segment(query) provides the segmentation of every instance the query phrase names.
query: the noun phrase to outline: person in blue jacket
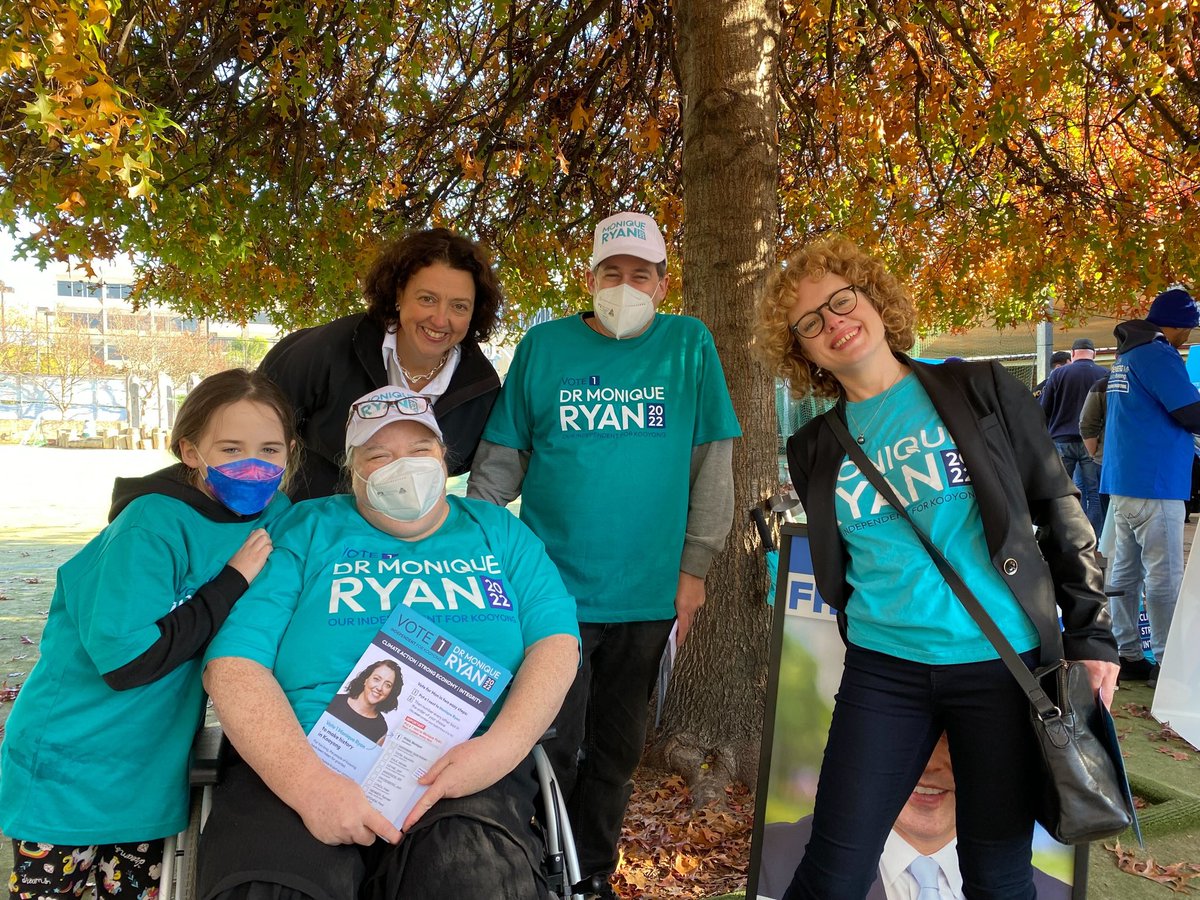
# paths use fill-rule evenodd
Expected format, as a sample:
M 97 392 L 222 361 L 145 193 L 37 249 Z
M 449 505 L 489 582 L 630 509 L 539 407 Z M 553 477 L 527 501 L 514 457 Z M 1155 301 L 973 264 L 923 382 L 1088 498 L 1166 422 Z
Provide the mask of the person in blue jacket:
M 59 570 L 38 660 L 13 708 L 0 754 L 0 828 L 13 840 L 14 866 L 9 885 L 12 897 L 79 896 L 94 869 L 97 897 L 145 898 L 157 889 L 165 837 L 183 830 L 188 819 L 188 752 L 204 711 L 199 665 L 203 651 L 273 551 L 268 529 L 290 502 L 279 489 L 296 447 L 287 400 L 267 378 L 240 369 L 209 376 L 192 391 L 179 411 L 170 449 L 181 462 L 142 478 L 117 479 L 109 525 Z
M 1119 342 L 1107 389 L 1107 413 L 1104 442 L 1106 462 L 1101 473 L 1101 491 L 1109 495 L 1116 537 L 1109 579 L 1112 596 L 1114 630 L 1121 656 L 1123 674 L 1128 678 L 1144 677 L 1155 686 L 1184 573 L 1183 525 L 1191 489 L 1193 434 L 1200 434 L 1200 392 L 1190 380 L 1179 351 L 1200 321 L 1200 308 L 1187 290 L 1174 286 L 1157 295 L 1144 319 L 1120 323 L 1113 331 Z M 1138 630 L 1138 582 L 1144 584 L 1144 597 L 1156 665 L 1146 671 Z

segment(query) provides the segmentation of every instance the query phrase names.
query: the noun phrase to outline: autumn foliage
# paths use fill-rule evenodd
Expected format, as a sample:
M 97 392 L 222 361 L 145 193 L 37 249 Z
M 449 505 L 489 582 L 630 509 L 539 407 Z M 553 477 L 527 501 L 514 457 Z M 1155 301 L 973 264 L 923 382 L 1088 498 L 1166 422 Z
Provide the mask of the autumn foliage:
M 482 237 L 501 259 L 515 313 L 539 308 L 570 309 L 579 293 L 566 279 L 583 261 L 590 222 L 620 205 L 648 208 L 677 239 L 685 222 L 679 180 L 681 132 L 673 6 L 666 0 L 573 3 L 340 0 L 176 3 L 145 0 L 31 0 L 4 3 L 0 20 L 0 220 L 13 229 L 23 215 L 36 226 L 23 247 L 40 259 L 136 252 L 142 262 L 140 291 L 184 310 L 244 318 L 266 309 L 280 322 L 321 321 L 357 303 L 356 277 L 380 240 L 405 228 L 445 222 Z M 786 0 L 779 63 L 782 241 L 786 247 L 813 232 L 836 228 L 879 247 L 914 280 L 928 325 L 962 325 L 991 315 L 1004 323 L 1041 314 L 1051 301 L 1068 314 L 1129 309 L 1168 280 L 1196 278 L 1200 247 L 1195 196 L 1200 139 L 1194 6 L 1169 0 L 1117 5 L 1109 0 L 1046 3 Z

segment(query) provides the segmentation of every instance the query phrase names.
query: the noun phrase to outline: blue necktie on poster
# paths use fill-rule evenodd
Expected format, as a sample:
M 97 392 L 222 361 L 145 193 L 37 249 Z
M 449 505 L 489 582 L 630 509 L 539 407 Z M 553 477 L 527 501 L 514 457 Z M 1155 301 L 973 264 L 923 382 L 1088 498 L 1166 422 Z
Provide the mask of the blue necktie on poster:
M 916 900 L 940 900 L 941 896 L 939 885 L 940 866 L 933 858 L 926 856 L 917 856 L 907 869 L 915 879 L 919 889 Z

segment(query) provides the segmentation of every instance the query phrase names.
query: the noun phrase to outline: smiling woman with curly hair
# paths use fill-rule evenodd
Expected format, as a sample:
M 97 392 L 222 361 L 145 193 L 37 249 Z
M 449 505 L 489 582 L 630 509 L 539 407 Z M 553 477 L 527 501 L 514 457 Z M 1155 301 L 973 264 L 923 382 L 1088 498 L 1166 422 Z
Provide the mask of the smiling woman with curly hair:
M 861 900 L 872 885 L 891 825 L 914 790 L 939 736 L 945 731 L 955 771 L 958 862 L 967 896 L 994 900 L 1032 900 L 1031 840 L 1037 796 L 1043 776 L 1025 694 L 946 581 L 914 529 L 923 531 L 956 569 L 1027 666 L 1049 665 L 1063 658 L 1083 660 L 1095 689 L 1109 702 L 1119 667 L 1090 526 L 1045 427 L 1045 418 L 1028 390 L 995 362 L 926 364 L 904 355 L 913 343 L 914 308 L 907 292 L 879 260 L 843 238 L 825 238 L 796 251 L 773 278 L 758 307 L 754 350 L 798 394 L 838 399 L 833 410 L 801 427 L 787 442 L 789 470 L 807 517 L 814 575 L 824 600 L 839 613 L 847 648 L 806 846 L 792 848 L 798 865 L 783 900 Z M 882 472 L 912 520 L 901 517 L 863 474 L 857 460 Z M 909 896 L 922 889 L 921 875 L 898 872 Z
M 913 347 L 916 313 L 911 299 L 904 287 L 884 266 L 881 261 L 867 254 L 851 241 L 838 236 L 830 236 L 800 248 L 788 258 L 784 267 L 774 272 L 758 305 L 754 334 L 755 351 L 777 376 L 788 382 L 793 394 L 799 397 L 811 394 L 832 399 L 840 395 L 841 387 L 833 375 L 809 362 L 801 352 L 801 339 L 793 332 L 791 316 L 799 283 L 807 279 L 818 280 L 831 273 L 841 276 L 861 295 L 867 297 L 882 319 L 888 345 L 893 351 L 906 352 Z

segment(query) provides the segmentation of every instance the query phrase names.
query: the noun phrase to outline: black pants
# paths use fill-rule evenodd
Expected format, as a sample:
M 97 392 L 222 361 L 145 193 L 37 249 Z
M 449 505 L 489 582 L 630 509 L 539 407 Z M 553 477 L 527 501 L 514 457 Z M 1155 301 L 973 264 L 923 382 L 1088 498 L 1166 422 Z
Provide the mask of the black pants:
M 632 788 L 632 776 L 640 760 L 648 728 L 648 703 L 656 684 L 659 662 L 674 620 L 628 623 L 580 623 L 582 663 L 556 720 L 557 738 L 546 743 L 546 751 L 566 799 L 583 876 L 610 874 L 615 870 L 622 823 Z
M 496 900 L 545 900 L 549 893 L 540 869 L 544 848 L 531 823 L 538 790 L 531 757 L 526 759 L 514 771 L 494 785 L 468 797 L 441 799 L 395 847 L 380 841 L 367 848 L 351 845 L 329 846 L 316 841 L 297 814 L 276 797 L 248 765 L 240 761 L 231 766 L 214 792 L 212 812 L 200 841 L 198 900 L 355 900 L 424 900 L 435 897 L 492 898 Z
M 913 790 L 943 730 L 947 734 L 955 781 L 958 852 L 966 897 L 975 900 L 1033 900 L 1031 849 L 1036 793 L 1043 777 L 1039 754 L 1029 719 L 1029 702 L 1001 660 L 953 665 L 925 665 L 849 646 L 817 789 L 812 835 L 784 900 L 862 900 L 876 877 L 878 861 L 890 828 Z M 1029 666 L 1036 663 L 1037 650 L 1021 655 Z

